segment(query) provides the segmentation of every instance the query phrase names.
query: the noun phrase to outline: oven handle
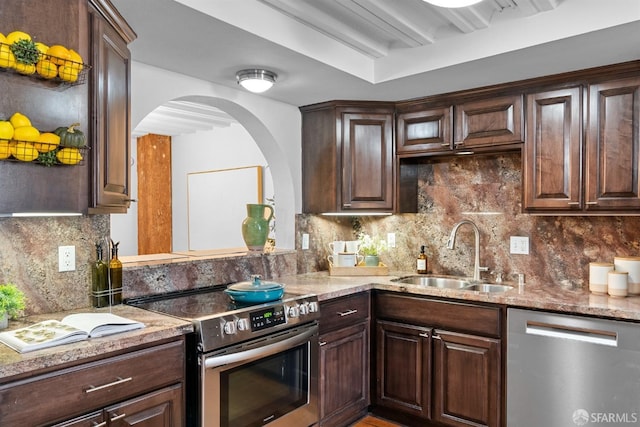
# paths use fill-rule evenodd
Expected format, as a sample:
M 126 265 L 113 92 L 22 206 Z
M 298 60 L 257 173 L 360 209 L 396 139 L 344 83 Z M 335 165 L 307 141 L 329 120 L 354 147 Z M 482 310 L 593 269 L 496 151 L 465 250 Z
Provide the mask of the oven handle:
M 260 347 L 235 353 L 226 354 L 209 357 L 204 360 L 204 364 L 205 368 L 213 368 L 224 365 L 243 361 L 259 357 L 270 355 L 291 348 L 308 341 L 310 337 L 317 333 L 317 328 L 310 328 L 309 330 L 278 342 Z

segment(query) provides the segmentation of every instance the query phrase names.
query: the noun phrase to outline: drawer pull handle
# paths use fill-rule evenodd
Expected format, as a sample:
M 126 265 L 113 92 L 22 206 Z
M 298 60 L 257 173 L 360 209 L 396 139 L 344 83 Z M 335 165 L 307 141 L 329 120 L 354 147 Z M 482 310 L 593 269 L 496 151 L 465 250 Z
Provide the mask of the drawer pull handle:
M 464 146 L 465 142 L 463 141 L 456 141 L 455 143 L 454 141 L 454 146 L 458 147 L 459 146 Z
M 110 420 L 110 422 L 113 422 L 123 418 L 127 416 L 126 415 L 125 413 L 118 415 L 114 413 L 114 415 Z
M 320 341 L 322 342 L 319 342 L 319 346 L 321 347 L 326 345 L 328 343 L 324 341 Z
M 441 337 L 437 335 L 434 335 L 433 334 L 432 339 L 437 340 L 441 340 Z
M 429 338 L 429 333 L 420 333 L 419 335 L 420 337 Z
M 448 142 L 444 142 L 446 143 L 441 143 L 441 146 L 444 147 L 450 147 L 451 144 Z
M 571 206 L 575 206 L 581 204 L 578 202 L 568 202 L 567 204 Z
M 105 427 L 107 424 L 107 422 L 105 421 L 98 423 L 93 422 L 93 427 Z
M 343 317 L 351 315 L 356 313 L 359 311 L 356 309 L 352 309 L 344 312 L 337 312 L 337 314 L 341 317 Z
M 590 201 L 585 203 L 587 204 L 585 205 L 596 205 L 599 203 L 596 201 Z
M 86 391 L 85 389 L 86 394 L 93 392 L 107 388 L 124 383 L 128 382 L 132 380 L 132 377 L 122 378 L 117 376 L 117 380 L 113 382 L 99 386 L 96 387 L 91 385 Z

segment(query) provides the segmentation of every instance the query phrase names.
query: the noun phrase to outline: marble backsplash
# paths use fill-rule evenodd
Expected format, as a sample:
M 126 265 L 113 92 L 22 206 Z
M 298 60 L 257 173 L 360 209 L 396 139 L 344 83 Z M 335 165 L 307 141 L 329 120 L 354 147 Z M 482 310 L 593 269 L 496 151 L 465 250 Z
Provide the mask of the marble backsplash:
M 473 220 L 480 230 L 480 263 L 491 270 L 482 277 L 488 280 L 495 280 L 496 274 L 501 274 L 504 280 L 513 280 L 514 273 L 525 273 L 526 281 L 570 288 L 588 287 L 588 263 L 594 261 L 613 261 L 614 256 L 640 256 L 640 216 L 605 216 L 597 217 L 575 216 L 538 216 L 521 213 L 521 158 L 519 153 L 494 156 L 458 157 L 444 161 L 438 160 L 422 165 L 419 171 L 418 213 L 395 215 L 387 217 L 360 217 L 362 231 L 385 238 L 388 232 L 396 233 L 396 247 L 381 256 L 381 260 L 393 270 L 413 272 L 420 245 L 425 245 L 428 258 L 428 270 L 433 273 L 472 276 L 474 237 L 471 227 L 463 226 L 459 229 L 455 249 L 449 250 L 446 245 L 453 226 L 462 219 Z M 297 241 L 300 242 L 302 233 L 310 233 L 310 250 L 298 250 L 298 273 L 328 269 L 328 243 L 333 240 L 349 240 L 355 238 L 352 221 L 350 217 L 329 217 L 302 214 L 297 216 Z M 509 254 L 509 236 L 528 236 L 530 241 L 530 255 Z

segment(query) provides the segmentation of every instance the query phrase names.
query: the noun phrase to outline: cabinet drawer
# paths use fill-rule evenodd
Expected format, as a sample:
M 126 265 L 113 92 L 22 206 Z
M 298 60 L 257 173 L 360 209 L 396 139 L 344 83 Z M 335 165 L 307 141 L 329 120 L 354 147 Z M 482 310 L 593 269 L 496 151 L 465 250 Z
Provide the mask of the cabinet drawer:
M 164 386 L 182 381 L 184 376 L 184 346 L 181 340 L 61 370 L 6 384 L 0 387 L 0 425 L 40 425 L 44 423 L 57 421 L 86 413 Z
M 324 302 L 321 303 L 320 308 L 321 319 L 320 320 L 320 333 L 349 326 L 369 318 L 370 296 L 370 292 L 363 294 L 354 295 Z
M 456 331 L 463 331 L 496 337 L 500 337 L 502 332 L 502 308 L 456 302 L 444 301 L 393 294 L 382 293 L 376 295 L 376 317 L 383 319 L 393 319 L 412 324 L 448 329 Z

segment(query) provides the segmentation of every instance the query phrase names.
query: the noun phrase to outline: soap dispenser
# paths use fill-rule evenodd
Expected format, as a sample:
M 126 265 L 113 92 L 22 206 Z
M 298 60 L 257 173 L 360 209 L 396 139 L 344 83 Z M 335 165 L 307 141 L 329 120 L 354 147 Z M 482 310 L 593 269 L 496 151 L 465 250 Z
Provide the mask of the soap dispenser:
M 111 305 L 122 304 L 122 264 L 118 257 L 118 248 L 119 242 L 114 243 L 111 239 L 111 259 L 109 262 L 110 298 Z
M 428 262 L 426 253 L 425 252 L 425 247 L 423 244 L 421 247 L 420 253 L 417 258 L 417 262 L 416 263 L 417 267 L 416 269 L 418 274 L 427 274 L 427 266 Z

